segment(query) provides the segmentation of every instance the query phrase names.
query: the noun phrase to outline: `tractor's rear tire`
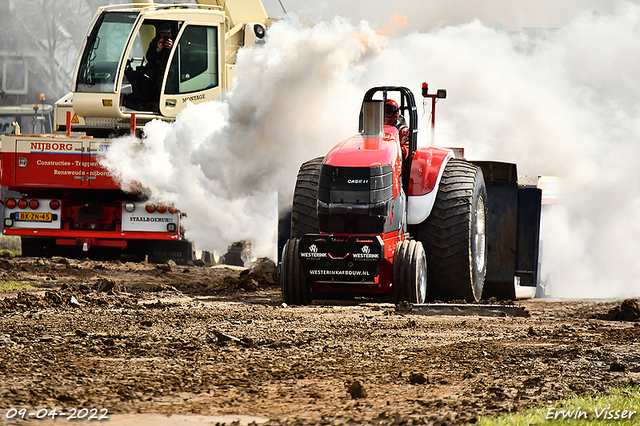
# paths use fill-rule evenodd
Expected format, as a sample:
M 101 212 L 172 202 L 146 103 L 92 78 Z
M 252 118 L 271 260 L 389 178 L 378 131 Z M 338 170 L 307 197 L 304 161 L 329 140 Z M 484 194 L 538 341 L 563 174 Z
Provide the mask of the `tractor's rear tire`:
M 313 293 L 311 287 L 307 282 L 301 267 L 299 257 L 299 239 L 293 238 L 288 241 L 284 248 L 282 258 L 280 276 L 282 297 L 284 302 L 289 305 L 307 305 L 311 303 L 313 299 Z
M 394 257 L 393 286 L 393 298 L 395 303 L 406 301 L 413 303 L 424 303 L 427 295 L 427 273 L 426 256 L 421 242 L 413 240 L 406 240 L 401 242 L 397 245 Z
M 324 157 L 317 157 L 304 163 L 300 166 L 294 191 L 291 221 L 291 238 L 300 238 L 306 234 L 315 234 L 319 233 L 319 228 L 317 210 L 318 188 L 320 173 Z
M 486 244 L 485 227 L 487 194 L 486 187 L 481 169 L 463 160 L 451 159 L 447 164 L 443 173 L 431 214 L 418 228 L 418 239 L 424 244 L 427 256 L 428 284 L 428 299 L 446 301 L 463 299 L 470 303 L 481 299 L 486 271 Z

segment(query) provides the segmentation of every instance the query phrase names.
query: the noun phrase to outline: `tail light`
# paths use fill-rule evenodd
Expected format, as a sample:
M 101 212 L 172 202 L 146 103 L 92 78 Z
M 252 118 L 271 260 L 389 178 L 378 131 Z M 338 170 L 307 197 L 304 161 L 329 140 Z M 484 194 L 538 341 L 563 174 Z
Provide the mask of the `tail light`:
M 159 205 L 157 208 L 157 212 L 160 213 L 165 213 L 167 210 L 166 206 L 162 205 Z
M 53 210 L 57 210 L 60 206 L 60 204 L 58 200 L 51 200 L 49 204 L 49 207 Z
M 34 199 L 29 201 L 29 209 L 30 207 L 33 211 L 34 210 L 38 209 L 39 205 L 39 201 Z
M 28 203 L 26 199 L 20 199 L 18 202 L 18 207 L 21 209 L 26 209 L 28 205 Z
M 170 212 L 168 213 L 174 214 L 178 212 L 177 208 L 176 208 L 172 206 L 173 207 L 169 207 L 168 211 Z
M 155 210 L 155 206 L 152 204 L 147 204 L 145 208 L 148 213 L 153 213 Z
M 6 200 L 5 205 L 6 207 L 11 209 L 15 208 L 17 204 L 15 199 L 14 199 L 11 198 Z

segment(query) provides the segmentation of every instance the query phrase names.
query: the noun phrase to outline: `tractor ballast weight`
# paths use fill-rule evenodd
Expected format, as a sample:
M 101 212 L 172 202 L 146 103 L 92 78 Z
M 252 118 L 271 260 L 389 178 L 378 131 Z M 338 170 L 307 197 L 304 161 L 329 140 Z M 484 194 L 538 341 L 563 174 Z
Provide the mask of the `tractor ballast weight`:
M 472 303 L 481 299 L 486 280 L 489 293 L 504 298 L 514 298 L 504 289 L 519 279 L 520 283 L 535 282 L 540 199 L 536 216 L 536 193 L 504 179 L 496 171 L 509 170 L 515 174 L 515 165 L 491 162 L 473 163 L 455 157 L 452 149 L 417 146 L 418 116 L 414 95 L 407 87 L 381 86 L 366 91 L 360 114 L 360 133 L 338 144 L 325 156 L 306 161 L 300 168 L 294 193 L 291 217 L 291 237 L 284 246 L 280 268 L 283 301 L 288 304 L 309 304 L 314 298 L 332 298 L 338 296 L 390 296 L 396 302 L 406 300 L 413 303 L 423 303 L 427 300 L 465 300 Z M 407 128 L 399 124 L 384 123 L 384 102 L 394 96 Z M 447 96 L 444 90 L 429 95 L 425 83 L 422 94 L 425 99 L 430 98 L 434 115 L 436 100 Z M 484 168 L 490 177 L 485 185 Z M 408 148 L 403 155 L 402 143 Z
M 474 161 L 473 163 L 482 169 L 487 187 L 488 201 L 488 228 L 492 231 L 487 234 L 487 275 L 485 279 L 484 298 L 516 299 L 514 280 L 521 286 L 537 287 L 537 276 L 542 190 L 536 187 L 519 184 L 516 164 L 484 161 Z

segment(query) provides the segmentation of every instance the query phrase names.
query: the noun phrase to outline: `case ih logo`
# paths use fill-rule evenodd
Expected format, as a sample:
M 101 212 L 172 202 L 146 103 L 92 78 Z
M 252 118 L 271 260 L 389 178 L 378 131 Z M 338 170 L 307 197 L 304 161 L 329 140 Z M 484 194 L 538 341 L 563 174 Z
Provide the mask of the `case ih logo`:
M 36 151 L 42 152 L 47 151 L 73 151 L 73 143 L 54 143 L 34 142 L 30 142 L 30 148 L 31 152 Z

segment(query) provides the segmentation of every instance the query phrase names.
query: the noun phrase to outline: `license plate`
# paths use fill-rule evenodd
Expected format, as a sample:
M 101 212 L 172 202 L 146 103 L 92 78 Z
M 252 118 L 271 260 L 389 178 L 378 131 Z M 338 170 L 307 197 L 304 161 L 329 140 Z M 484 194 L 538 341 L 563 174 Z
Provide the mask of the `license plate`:
M 52 222 L 52 213 L 42 213 L 20 212 L 15 212 L 15 220 L 18 221 L 42 222 Z

